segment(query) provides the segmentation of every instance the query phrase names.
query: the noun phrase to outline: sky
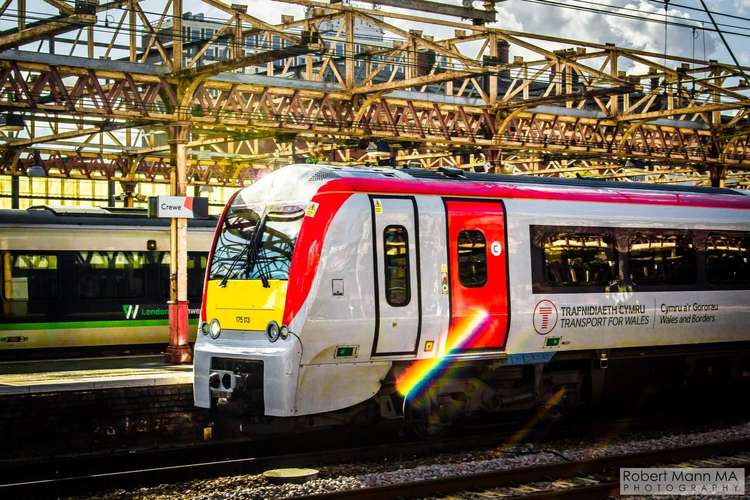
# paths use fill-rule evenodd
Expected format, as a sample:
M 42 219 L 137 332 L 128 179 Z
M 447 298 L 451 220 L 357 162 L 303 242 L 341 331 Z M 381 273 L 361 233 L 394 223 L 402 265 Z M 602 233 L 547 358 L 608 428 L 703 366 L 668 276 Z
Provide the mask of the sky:
M 506 0 L 497 3 L 497 21 L 493 26 L 513 30 L 566 37 L 597 42 L 610 42 L 621 46 L 663 52 L 664 46 L 663 3 L 652 0 L 544 0 L 566 5 L 602 9 L 612 9 L 617 6 L 635 10 L 626 13 L 633 15 L 657 17 L 661 22 L 653 23 L 539 4 L 537 0 Z M 750 0 L 707 0 L 710 10 L 746 18 L 741 20 L 715 15 L 717 22 L 726 24 L 723 30 L 744 33 L 748 36 L 727 35 L 728 42 L 742 63 L 750 67 Z M 693 32 L 686 27 L 669 26 L 667 36 L 669 53 L 703 58 L 704 50 L 707 58 L 730 62 L 730 56 L 715 33 Z M 304 17 L 305 7 L 267 0 L 224 0 L 228 3 L 243 3 L 248 5 L 248 12 L 266 21 L 278 23 L 282 14 L 292 14 L 298 19 Z M 712 25 L 705 14 L 684 7 L 702 8 L 699 0 L 671 0 L 669 11 L 670 21 Z M 198 0 L 183 0 L 184 11 L 203 12 L 209 17 L 226 18 L 226 14 Z M 42 0 L 27 0 L 28 10 L 40 17 L 45 17 L 57 11 Z M 142 6 L 154 23 L 166 0 L 141 0 Z M 15 1 L 0 18 L 0 29 L 15 25 Z M 452 29 L 431 27 L 426 33 L 447 37 L 452 36 Z M 389 21 L 403 28 L 421 28 L 413 23 L 404 21 Z M 107 22 L 113 25 L 121 12 L 111 11 Z M 432 0 L 459 6 L 463 0 Z M 474 6 L 481 9 L 483 0 L 474 0 Z M 102 12 L 98 29 L 102 28 L 104 17 Z M 370 8 L 370 3 L 354 2 Z M 430 13 L 421 13 L 427 17 L 437 17 Z M 384 6 L 382 10 L 396 10 Z
M 506 29 L 566 37 L 589 41 L 614 43 L 619 46 L 663 52 L 665 40 L 663 19 L 664 4 L 650 0 L 552 0 L 556 3 L 594 8 L 604 10 L 619 6 L 638 11 L 619 11 L 627 14 L 657 18 L 661 22 L 655 23 L 538 4 L 528 0 L 507 0 L 497 3 L 497 21 L 493 26 Z M 667 26 L 667 46 L 670 53 L 701 58 L 716 59 L 729 62 L 731 58 L 716 34 L 697 29 L 695 35 L 689 27 Z M 744 33 L 748 36 L 726 35 L 727 40 L 741 63 L 750 66 L 750 0 L 707 0 L 707 6 L 713 11 L 749 18 L 744 20 L 715 16 L 717 23 L 735 26 L 723 26 L 722 30 Z M 674 3 L 699 9 L 703 8 L 698 0 L 672 0 L 668 13 L 670 21 L 701 26 L 712 27 L 705 13 L 673 5 Z M 249 1 L 249 12 L 268 20 L 277 21 L 281 13 L 295 15 L 298 19 L 304 15 L 304 9 L 298 6 L 273 2 L 274 7 L 270 12 L 266 0 Z M 431 32 L 441 32 L 445 36 L 450 36 L 452 30 L 432 28 Z M 435 0 L 444 3 L 460 5 L 461 0 Z M 398 25 L 406 28 L 415 27 L 413 23 L 398 21 Z M 482 8 L 482 1 L 474 0 L 474 7 Z M 397 10 L 383 6 L 384 10 Z

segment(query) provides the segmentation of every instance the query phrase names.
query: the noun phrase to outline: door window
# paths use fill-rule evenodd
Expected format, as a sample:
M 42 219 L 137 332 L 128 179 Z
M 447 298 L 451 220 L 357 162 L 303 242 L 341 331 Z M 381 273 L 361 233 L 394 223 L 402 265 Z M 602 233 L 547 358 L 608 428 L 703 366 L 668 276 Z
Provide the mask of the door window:
M 390 225 L 385 228 L 383 237 L 384 247 L 385 291 L 385 296 L 389 305 L 393 307 L 402 307 L 408 305 L 410 301 L 409 250 L 407 229 L 402 226 Z
M 458 235 L 457 243 L 459 279 L 463 286 L 471 288 L 484 286 L 487 281 L 487 268 L 486 241 L 482 232 L 478 230 L 463 230 Z

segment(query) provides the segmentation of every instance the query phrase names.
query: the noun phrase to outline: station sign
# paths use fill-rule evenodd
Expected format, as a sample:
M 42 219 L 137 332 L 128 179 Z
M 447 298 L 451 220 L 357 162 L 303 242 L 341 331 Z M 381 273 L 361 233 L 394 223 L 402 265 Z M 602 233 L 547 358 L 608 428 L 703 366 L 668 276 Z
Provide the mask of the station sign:
M 208 198 L 202 197 L 174 196 L 157 196 L 153 197 L 149 197 L 149 203 L 148 214 L 150 218 L 203 218 L 208 217 Z

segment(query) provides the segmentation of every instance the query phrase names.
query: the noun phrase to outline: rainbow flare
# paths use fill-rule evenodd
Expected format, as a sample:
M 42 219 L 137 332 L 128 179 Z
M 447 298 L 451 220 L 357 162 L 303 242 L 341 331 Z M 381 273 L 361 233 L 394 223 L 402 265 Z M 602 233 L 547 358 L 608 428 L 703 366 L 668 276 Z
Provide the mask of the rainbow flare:
M 472 314 L 467 316 L 455 327 L 449 332 L 448 339 L 454 339 L 452 345 L 448 346 L 445 354 L 429 359 L 417 360 L 406 369 L 396 380 L 396 387 L 399 393 L 406 398 L 418 396 L 425 389 L 437 378 L 446 372 L 452 359 L 451 354 L 466 347 L 483 329 L 490 315 L 484 310 L 477 310 Z

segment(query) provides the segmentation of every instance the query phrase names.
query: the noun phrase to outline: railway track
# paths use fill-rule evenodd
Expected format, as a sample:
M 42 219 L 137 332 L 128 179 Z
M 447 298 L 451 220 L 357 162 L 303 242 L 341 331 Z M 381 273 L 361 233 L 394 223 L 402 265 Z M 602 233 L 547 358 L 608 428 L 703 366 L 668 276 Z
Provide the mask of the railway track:
M 493 493 L 497 496 L 536 499 L 559 498 L 605 498 L 611 495 L 619 495 L 619 467 L 641 467 L 676 464 L 693 467 L 748 467 L 750 463 L 750 439 L 735 440 L 597 458 L 583 461 L 518 468 L 477 474 L 472 474 L 328 493 L 295 497 L 297 499 L 322 500 L 340 500 L 347 499 L 366 500 L 373 499 L 434 497 L 459 493 L 458 497 L 469 499 L 477 492 L 475 498 L 484 498 Z
M 312 451 L 291 453 L 293 442 L 299 442 L 299 437 L 284 442 L 276 439 L 210 443 L 194 447 L 148 450 L 115 454 L 107 456 L 72 457 L 54 460 L 24 461 L 3 464 L 0 474 L 0 498 L 44 497 L 87 494 L 91 492 L 152 485 L 243 474 L 252 474 L 275 468 L 320 466 L 344 463 L 389 460 L 489 448 L 503 445 L 515 433 L 514 429 L 490 433 L 464 434 L 435 441 L 401 441 L 394 435 L 392 441 L 372 440 L 358 443 L 358 447 L 330 447 L 331 439 L 342 442 L 340 431 L 315 434 L 314 442 L 329 444 Z M 636 429 L 645 429 L 655 424 L 653 420 L 641 417 L 564 426 L 547 439 L 561 439 L 584 434 L 591 437 L 603 434 L 613 427 Z M 373 489 L 374 498 L 402 488 L 401 496 L 410 496 L 411 488 L 431 488 L 430 483 L 419 482 L 412 485 L 390 486 L 383 490 Z M 550 466 L 546 477 L 565 477 L 565 472 L 555 473 L 557 466 Z M 729 446 L 750 449 L 750 439 Z M 510 474 L 518 481 L 524 479 L 515 472 Z M 358 490 L 357 496 L 371 494 L 364 490 Z M 463 479 L 453 477 L 457 488 Z M 347 492 L 331 494 L 347 498 Z M 480 479 L 477 486 L 490 479 Z

